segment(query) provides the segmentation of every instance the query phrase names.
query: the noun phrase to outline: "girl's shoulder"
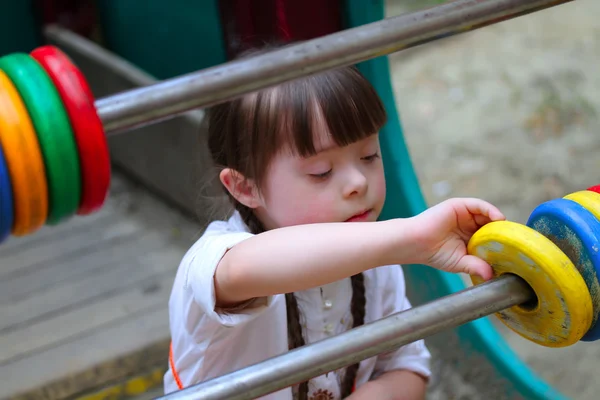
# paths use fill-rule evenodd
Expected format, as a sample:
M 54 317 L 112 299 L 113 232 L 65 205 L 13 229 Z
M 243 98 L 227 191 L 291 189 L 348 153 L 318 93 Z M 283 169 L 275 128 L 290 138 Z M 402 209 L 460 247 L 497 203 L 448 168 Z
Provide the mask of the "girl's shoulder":
M 214 235 L 232 233 L 249 232 L 248 228 L 243 221 L 238 211 L 234 211 L 232 215 L 228 219 L 216 220 L 211 221 L 202 235 L 201 238 L 207 235 Z
M 241 219 L 239 213 L 235 212 L 231 217 L 226 220 L 215 220 L 208 225 L 202 234 L 190 248 L 186 252 L 181 262 L 181 266 L 187 268 L 193 264 L 213 267 L 211 261 L 217 261 L 222 257 L 225 252 L 238 243 L 252 236 L 248 229 Z
M 193 253 L 195 250 L 204 246 L 208 243 L 212 242 L 216 240 L 219 241 L 226 237 L 240 235 L 250 236 L 251 234 L 237 211 L 236 210 L 228 219 L 218 220 L 214 220 L 210 222 L 204 231 L 191 248 L 189 252 Z

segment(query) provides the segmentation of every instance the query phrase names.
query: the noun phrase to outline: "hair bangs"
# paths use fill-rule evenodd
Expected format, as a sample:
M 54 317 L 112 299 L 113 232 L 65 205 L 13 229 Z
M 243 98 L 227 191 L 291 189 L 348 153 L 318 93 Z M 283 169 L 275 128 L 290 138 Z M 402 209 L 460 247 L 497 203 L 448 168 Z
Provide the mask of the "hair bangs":
M 218 164 L 231 167 L 260 184 L 271 161 L 279 152 L 286 151 L 305 158 L 314 155 L 320 150 L 319 141 L 327 134 L 335 145 L 343 147 L 377 133 L 386 122 L 387 116 L 382 102 L 369 81 L 362 76 L 356 68 L 348 67 L 324 72 L 290 81 L 275 87 L 258 91 L 213 108 L 211 114 L 211 123 L 214 131 L 237 133 L 222 136 L 214 135 L 210 144 Z M 219 149 L 225 149 L 226 154 L 220 154 Z
M 354 67 L 329 71 L 287 83 L 279 88 L 278 99 L 282 113 L 276 116 L 281 119 L 279 123 L 280 131 L 277 140 L 278 147 L 286 146 L 290 151 L 303 157 L 307 157 L 316 154 L 318 150 L 317 142 L 323 133 L 318 131 L 323 128 L 335 144 L 342 147 L 370 136 L 378 132 L 387 121 L 386 111 L 379 97 L 369 82 Z

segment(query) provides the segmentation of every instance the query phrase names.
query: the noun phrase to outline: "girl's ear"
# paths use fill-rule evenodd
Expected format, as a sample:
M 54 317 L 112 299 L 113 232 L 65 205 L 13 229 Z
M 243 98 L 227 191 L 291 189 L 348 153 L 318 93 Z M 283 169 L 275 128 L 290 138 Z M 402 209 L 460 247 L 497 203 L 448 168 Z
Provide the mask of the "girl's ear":
M 240 173 L 230 168 L 225 168 L 220 172 L 219 177 L 221 182 L 233 197 L 239 202 L 249 208 L 254 209 L 261 205 L 261 201 L 258 189 L 253 181 L 247 178 Z

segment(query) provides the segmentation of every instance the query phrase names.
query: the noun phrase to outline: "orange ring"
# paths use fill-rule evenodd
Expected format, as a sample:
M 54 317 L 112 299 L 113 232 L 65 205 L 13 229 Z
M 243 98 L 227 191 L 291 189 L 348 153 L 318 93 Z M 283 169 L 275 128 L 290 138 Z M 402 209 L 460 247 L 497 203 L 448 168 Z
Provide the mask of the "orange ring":
M 33 125 L 22 100 L 16 89 L 6 74 L 0 70 L 0 141 L 3 147 L 13 188 L 15 220 L 11 233 L 15 236 L 22 236 L 33 233 L 44 225 L 48 214 L 48 191 L 44 165 L 40 147 Z

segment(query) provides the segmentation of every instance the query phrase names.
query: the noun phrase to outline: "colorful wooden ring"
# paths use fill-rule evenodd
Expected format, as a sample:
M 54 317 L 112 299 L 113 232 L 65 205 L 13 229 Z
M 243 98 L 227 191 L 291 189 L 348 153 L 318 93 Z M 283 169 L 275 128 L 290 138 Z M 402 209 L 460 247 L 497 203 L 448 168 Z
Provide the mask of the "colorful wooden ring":
M 497 221 L 485 225 L 474 234 L 468 244 L 468 253 L 480 257 L 492 266 L 495 277 L 505 274 L 513 274 L 522 278 L 531 286 L 537 298 L 528 303 L 512 307 L 496 313 L 500 320 L 513 331 L 525 338 L 546 347 L 564 347 L 576 343 L 589 329 L 593 315 L 592 301 L 584 281 L 571 261 L 556 245 L 539 233 L 524 225 L 508 221 Z M 473 283 L 479 285 L 482 281 L 478 276 L 471 276 Z
M 600 193 L 593 191 L 584 190 L 582 191 L 575 192 L 563 197 L 579 204 L 592 213 L 597 220 L 600 220 Z
M 8 168 L 13 191 L 14 222 L 11 233 L 16 236 L 22 236 L 33 233 L 44 225 L 48 214 L 48 193 L 44 163 L 36 134 L 25 106 L 18 92 L 6 74 L 0 70 L 0 140 Z
M 79 158 L 69 119 L 58 92 L 49 76 L 39 64 L 27 54 L 21 53 L 15 53 L 0 58 L 0 67 L 9 77 L 18 91 L 28 111 L 39 141 L 45 165 L 49 192 L 49 210 L 47 223 L 52 225 L 57 224 L 75 214 L 79 206 L 81 190 L 81 178 L 79 166 Z
M 12 188 L 9 173 L 4 154 L 2 150 L 2 146 L 0 146 L 0 243 L 7 239 L 11 232 L 14 219 L 13 211 Z
M 565 253 L 573 263 L 586 283 L 588 292 L 591 295 L 594 313 L 590 330 L 583 336 L 582 341 L 592 341 L 600 338 L 600 326 L 597 322 L 600 311 L 600 284 L 598 280 L 600 273 L 600 223 L 592 213 L 576 202 L 565 199 L 556 199 L 543 203 L 535 208 L 526 224 L 549 239 Z
M 102 123 L 95 109 L 93 96 L 85 78 L 80 71 L 63 52 L 52 46 L 43 46 L 33 51 L 30 55 L 43 66 L 56 86 L 70 119 L 79 152 L 82 178 L 82 191 L 81 200 L 77 214 L 82 215 L 87 215 L 100 209 L 106 200 L 110 185 L 111 170 L 108 146 Z
M 586 190 L 598 193 L 600 193 L 600 185 L 596 185 L 591 187 L 590 187 Z

